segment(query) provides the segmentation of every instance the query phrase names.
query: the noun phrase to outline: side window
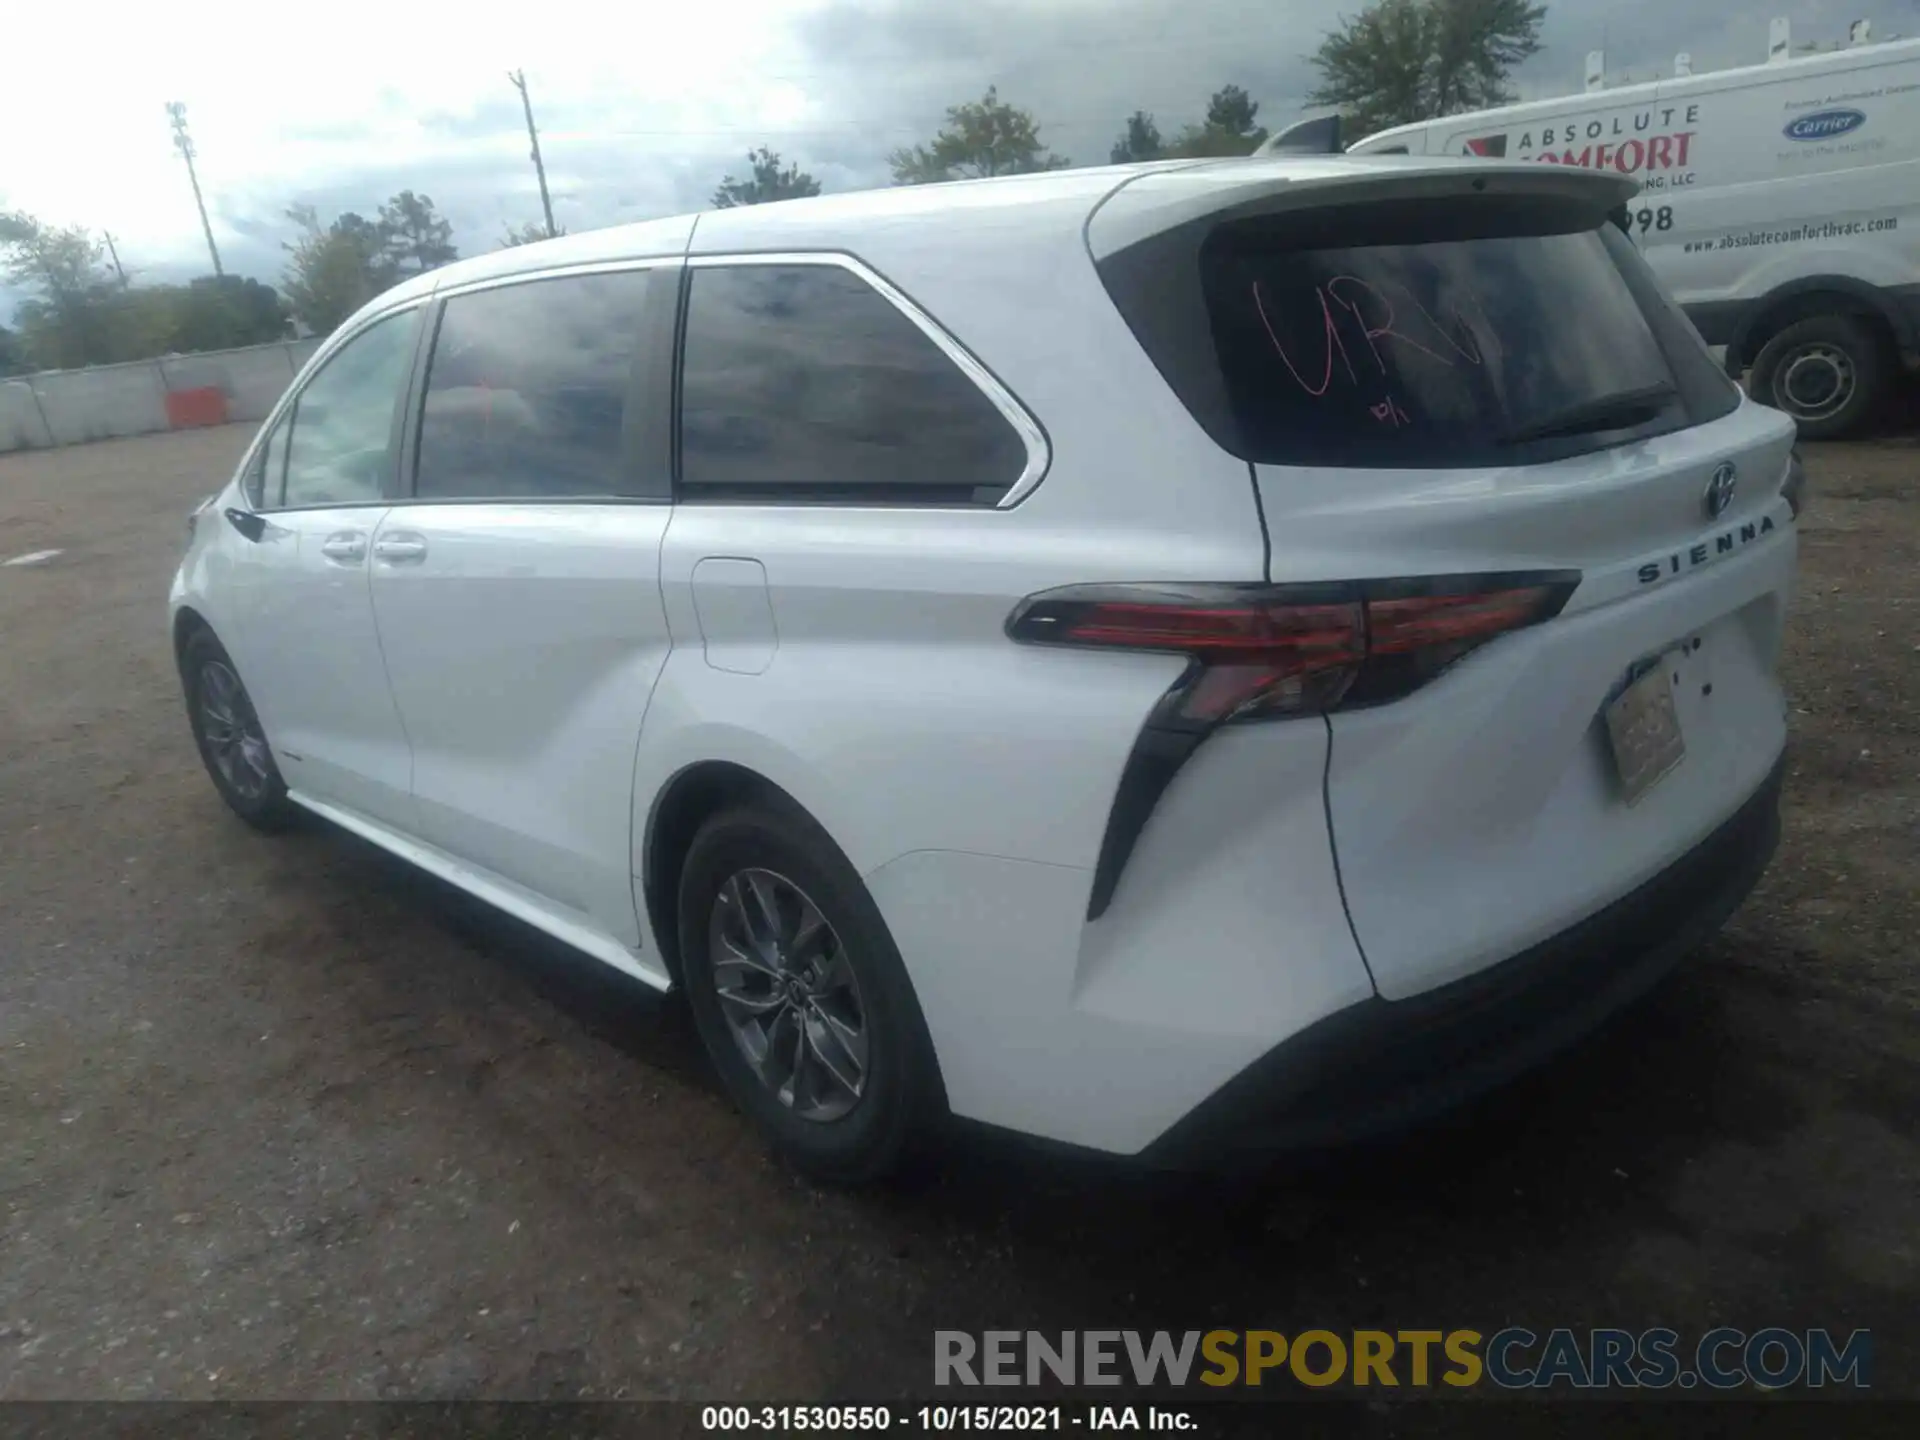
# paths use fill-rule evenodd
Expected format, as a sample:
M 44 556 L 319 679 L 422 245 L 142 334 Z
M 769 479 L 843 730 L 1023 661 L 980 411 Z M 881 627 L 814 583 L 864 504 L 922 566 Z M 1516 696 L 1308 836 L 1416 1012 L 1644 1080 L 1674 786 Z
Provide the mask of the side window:
M 604 497 L 635 493 L 623 441 L 625 413 L 643 337 L 642 311 L 651 279 L 648 271 L 635 271 L 534 281 L 452 297 L 446 301 L 429 365 L 416 463 L 415 493 L 420 499 Z
M 1019 479 L 1028 458 L 1022 437 L 981 388 L 907 316 L 860 277 L 837 265 L 765 265 L 697 267 L 692 274 L 681 387 L 681 489 L 687 499 L 763 498 L 783 502 L 862 500 L 992 503 Z
M 306 506 L 363 502 L 380 498 L 391 466 L 391 433 L 394 409 L 405 386 L 413 357 L 417 312 L 409 311 L 380 319 L 337 351 L 309 381 L 281 425 L 286 432 L 284 474 L 277 500 L 268 475 L 267 504 Z M 266 451 L 271 473 L 277 434 Z

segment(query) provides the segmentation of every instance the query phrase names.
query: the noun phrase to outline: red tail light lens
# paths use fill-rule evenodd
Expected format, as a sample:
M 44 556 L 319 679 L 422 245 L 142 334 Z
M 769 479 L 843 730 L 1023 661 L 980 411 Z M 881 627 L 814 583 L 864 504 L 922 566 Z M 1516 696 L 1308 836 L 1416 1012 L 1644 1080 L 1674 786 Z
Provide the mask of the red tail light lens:
M 1029 642 L 1176 652 L 1196 662 L 1167 696 L 1155 718 L 1160 723 L 1207 727 L 1235 718 L 1320 712 L 1344 705 L 1384 703 L 1416 689 L 1482 643 L 1557 614 L 1579 577 L 1560 573 L 1369 582 L 1346 586 L 1131 585 L 1070 587 L 1030 597 L 1017 608 L 1007 627 L 1012 638 Z

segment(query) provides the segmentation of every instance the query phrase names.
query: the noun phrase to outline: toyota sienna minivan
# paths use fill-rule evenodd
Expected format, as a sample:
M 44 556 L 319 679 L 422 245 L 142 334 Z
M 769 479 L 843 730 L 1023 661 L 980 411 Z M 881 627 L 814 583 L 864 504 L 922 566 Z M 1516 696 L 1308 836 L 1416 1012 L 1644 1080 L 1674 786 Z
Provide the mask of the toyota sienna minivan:
M 1620 176 L 1481 160 L 1334 158 L 1173 162 L 831 196 L 600 230 L 454 264 L 384 293 L 326 340 L 261 429 L 234 478 L 199 510 L 169 599 L 192 733 L 225 802 L 263 830 L 310 811 L 659 990 L 681 989 L 725 1089 L 791 1163 L 830 1180 L 877 1177 L 950 1116 L 1154 1164 L 1382 1134 L 1482 1090 L 1567 1043 L 1647 988 L 1742 902 L 1773 851 L 1785 722 L 1776 665 L 1795 562 L 1799 475 L 1789 420 L 1742 398 L 1609 217 L 1633 192 Z

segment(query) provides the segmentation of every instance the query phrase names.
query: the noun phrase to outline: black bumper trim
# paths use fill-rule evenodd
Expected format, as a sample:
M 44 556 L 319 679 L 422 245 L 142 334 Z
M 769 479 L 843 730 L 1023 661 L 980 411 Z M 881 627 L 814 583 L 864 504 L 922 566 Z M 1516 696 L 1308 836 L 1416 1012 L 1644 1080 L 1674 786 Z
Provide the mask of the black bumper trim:
M 1374 998 L 1338 1012 L 1283 1042 L 1229 1082 L 1154 1143 L 1142 1158 L 1151 1164 L 1180 1167 L 1237 1152 L 1308 1150 L 1372 1139 L 1405 1129 L 1492 1089 L 1571 1044 L 1650 989 L 1723 924 L 1754 888 L 1778 845 L 1782 760 L 1738 812 L 1692 850 L 1636 890 L 1555 937 L 1464 979 L 1397 1002 Z

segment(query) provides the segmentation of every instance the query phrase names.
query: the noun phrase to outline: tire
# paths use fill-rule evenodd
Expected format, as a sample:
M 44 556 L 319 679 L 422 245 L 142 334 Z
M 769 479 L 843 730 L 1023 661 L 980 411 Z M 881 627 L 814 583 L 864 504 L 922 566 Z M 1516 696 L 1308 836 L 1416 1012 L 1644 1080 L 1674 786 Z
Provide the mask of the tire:
M 1894 362 L 1884 338 L 1867 322 L 1841 314 L 1825 314 L 1798 321 L 1779 332 L 1761 349 L 1752 366 L 1749 390 L 1755 399 L 1793 416 L 1803 439 L 1834 439 L 1858 433 L 1876 416 L 1893 380 Z
M 222 798 L 238 817 L 257 830 L 272 832 L 286 829 L 296 814 L 251 701 L 233 663 L 211 631 L 201 628 L 189 639 L 181 654 L 180 666 L 190 726 L 205 768 Z
M 814 1180 L 850 1185 L 875 1181 L 897 1171 L 944 1109 L 930 1039 L 898 952 L 864 884 L 832 841 L 811 819 L 784 806 L 755 803 L 719 812 L 699 828 L 682 867 L 678 897 L 681 976 L 697 1030 L 729 1096 L 755 1122 L 782 1160 Z

